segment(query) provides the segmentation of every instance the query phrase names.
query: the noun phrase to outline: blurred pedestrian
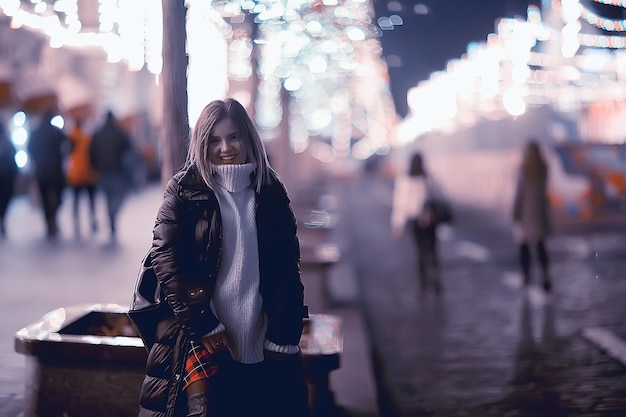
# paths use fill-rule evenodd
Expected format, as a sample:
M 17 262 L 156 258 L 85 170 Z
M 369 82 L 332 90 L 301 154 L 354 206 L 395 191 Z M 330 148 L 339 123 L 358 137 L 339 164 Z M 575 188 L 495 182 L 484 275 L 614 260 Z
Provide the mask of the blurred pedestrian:
M 407 173 L 399 173 L 394 182 L 391 219 L 392 235 L 397 238 L 402 237 L 406 229 L 409 228 L 416 245 L 418 264 L 418 277 L 422 292 L 431 287 L 439 294 L 442 290 L 439 269 L 439 261 L 437 247 L 437 235 L 438 221 L 434 217 L 434 213 L 429 208 L 429 201 L 444 199 L 438 185 L 427 173 L 424 164 L 422 155 L 416 152 L 412 155 Z
M 307 387 L 304 380 L 302 357 L 298 346 L 307 312 L 304 301 L 299 265 L 300 253 L 295 219 L 286 190 L 269 163 L 257 131 L 243 106 L 233 99 L 212 101 L 203 110 L 192 133 L 185 167 L 169 181 L 155 223 L 150 257 L 169 310 L 156 325 L 156 341 L 149 349 L 146 378 L 141 392 L 141 416 L 258 416 L 302 417 L 309 416 Z
M 98 185 L 105 196 L 109 221 L 111 241 L 116 241 L 117 225 L 117 216 L 129 190 L 132 179 L 129 174 L 129 169 L 127 162 L 128 156 L 132 151 L 132 145 L 128 134 L 119 126 L 113 112 L 107 111 L 104 124 L 94 132 L 89 150 L 90 161 L 98 177 Z
M 67 170 L 67 181 L 73 192 L 73 212 L 74 228 L 76 236 L 80 238 L 80 222 L 79 203 L 81 194 L 86 193 L 88 200 L 89 215 L 91 230 L 94 234 L 97 230 L 97 226 L 95 202 L 96 182 L 96 174 L 92 166 L 89 154 L 89 150 L 91 139 L 88 134 L 84 131 L 82 119 L 76 119 L 74 126 L 68 137 L 71 144 Z
M 4 125 L 0 121 L 0 237 L 6 236 L 6 215 L 9 204 L 14 194 L 15 183 L 18 172 L 18 167 L 15 160 L 16 150 L 5 129 Z
M 62 201 L 62 195 L 65 185 L 64 163 L 68 142 L 66 134 L 59 128 L 51 124 L 54 114 L 51 110 L 47 110 L 43 113 L 40 123 L 30 136 L 28 144 L 28 149 L 33 165 L 34 173 L 39 189 L 42 208 L 47 228 L 47 236 L 54 239 L 58 234 L 57 213 Z
M 546 239 L 550 230 L 549 205 L 547 193 L 548 169 L 539 145 L 535 139 L 531 138 L 526 144 L 518 173 L 513 205 L 514 234 L 519 247 L 519 259 L 525 286 L 530 285 L 531 275 L 532 251 L 536 254 L 542 274 L 542 283 L 545 291 L 551 291 L 552 283 L 549 274 L 549 258 L 546 247 Z

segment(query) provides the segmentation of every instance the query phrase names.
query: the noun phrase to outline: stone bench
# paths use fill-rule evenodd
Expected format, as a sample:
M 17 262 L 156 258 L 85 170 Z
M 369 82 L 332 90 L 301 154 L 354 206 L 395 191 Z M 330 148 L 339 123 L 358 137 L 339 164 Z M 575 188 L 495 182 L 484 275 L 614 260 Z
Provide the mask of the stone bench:
M 57 417 L 61 415 L 99 417 L 137 417 L 140 388 L 145 374 L 146 350 L 127 314 L 127 308 L 114 304 L 92 304 L 60 308 L 47 313 L 38 321 L 19 330 L 15 336 L 15 351 L 27 355 L 27 368 L 28 374 L 25 387 L 25 417 Z M 337 316 L 312 314 L 305 324 L 301 344 L 307 383 L 309 390 L 312 410 L 316 416 L 328 415 L 328 407 L 334 407 L 333 396 L 329 384 L 329 373 L 340 367 L 340 357 L 343 350 L 341 321 Z
M 340 367 L 340 358 L 343 351 L 343 342 L 342 321 L 338 316 L 326 314 L 310 314 L 310 319 L 305 321 L 300 347 L 303 357 L 305 375 L 309 391 L 309 402 L 314 417 L 328 417 L 334 415 L 335 403 L 333 394 L 330 385 L 330 373 Z
M 303 272 L 308 270 L 319 274 L 320 280 L 318 293 L 322 303 L 321 307 L 325 308 L 334 306 L 333 299 L 329 287 L 329 275 L 331 267 L 337 264 L 341 258 L 341 254 L 340 250 L 336 244 L 330 243 L 311 244 L 303 240 L 301 243 L 301 258 L 300 265 Z

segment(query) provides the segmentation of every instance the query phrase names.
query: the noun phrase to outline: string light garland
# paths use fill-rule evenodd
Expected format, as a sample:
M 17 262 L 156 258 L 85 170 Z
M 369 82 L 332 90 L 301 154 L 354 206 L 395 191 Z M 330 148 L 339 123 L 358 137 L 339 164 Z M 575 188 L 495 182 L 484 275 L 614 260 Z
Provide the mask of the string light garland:
M 282 87 L 291 95 L 290 107 L 292 147 L 300 151 L 305 149 L 312 138 L 322 144 L 327 141 L 331 155 L 365 158 L 375 151 L 389 147 L 396 117 L 389 87 L 389 77 L 382 56 L 378 28 L 374 25 L 370 0 L 202 0 L 205 6 L 217 10 L 225 22 L 240 22 L 243 15 L 252 15 L 258 28 L 258 38 L 254 39 L 260 51 L 258 74 L 252 74 L 250 65 L 233 65 L 232 49 L 245 49 L 245 43 L 230 38 L 229 75 L 241 79 L 258 75 L 260 79 L 257 114 L 261 125 L 271 130 L 276 128 L 281 117 L 281 108 L 276 108 Z M 147 64 L 148 70 L 156 74 L 161 73 L 161 38 L 162 31 L 161 0 L 98 0 L 98 28 L 83 28 L 78 16 L 78 0 L 31 0 L 31 4 L 17 0 L 0 0 L 0 11 L 12 18 L 12 28 L 25 27 L 49 36 L 51 47 L 95 47 L 103 49 L 111 62 L 125 61 L 131 70 L 138 70 Z M 351 150 L 351 143 L 359 142 L 357 155 Z M 187 6 L 195 0 L 186 0 Z
M 18 0 L 0 0 L 0 11 L 11 18 L 11 27 L 15 29 L 23 27 L 46 35 L 50 40 L 51 47 L 100 48 L 105 51 L 110 62 L 126 61 L 130 70 L 137 71 L 147 64 L 148 71 L 159 75 L 162 67 L 161 49 L 162 45 L 162 11 L 161 0 L 98 0 L 99 20 L 98 28 L 85 29 L 79 19 L 78 0 L 56 0 L 50 4 L 41 0 L 31 1 L 29 6 Z
M 622 36 L 609 36 L 585 34 L 579 34 L 579 41 L 580 45 L 587 47 L 607 49 L 626 49 L 626 38 Z
M 619 7 L 626 7 L 626 2 L 625 2 L 622 0 L 592 0 L 596 3 L 597 3 L 614 6 Z
M 581 4 L 580 7 L 580 14 L 581 18 L 587 22 L 587 23 L 605 31 L 612 32 L 622 32 L 626 31 L 626 20 L 622 19 L 611 19 L 605 18 L 589 10 Z
M 314 156 L 324 161 L 350 156 L 361 159 L 367 157 L 376 151 L 390 147 L 396 117 L 389 87 L 389 77 L 381 53 L 378 28 L 373 24 L 370 0 L 230 0 L 219 0 L 212 3 L 226 19 L 240 19 L 241 15 L 252 15 L 258 27 L 259 82 L 256 120 L 263 132 L 270 132 L 267 137 L 271 138 L 282 118 L 281 91 L 286 90 L 289 97 L 290 137 L 292 149 L 299 153 L 308 148 Z
M 389 89 L 387 68 L 381 57 L 380 32 L 373 22 L 369 0 L 254 0 L 208 1 L 226 23 L 252 14 L 258 28 L 258 38 L 231 42 L 230 47 L 240 49 L 239 65 L 229 64 L 229 73 L 240 78 L 259 76 L 257 115 L 261 126 L 268 131 L 276 128 L 282 117 L 280 103 L 281 91 L 286 90 L 290 97 L 289 109 L 291 146 L 298 152 L 308 148 L 324 161 L 349 156 L 363 158 L 392 145 L 395 114 Z M 567 106 L 565 98 L 574 88 L 587 103 L 608 91 L 620 92 L 622 88 L 614 80 L 615 69 L 603 69 L 609 76 L 589 74 L 579 51 L 571 57 L 553 56 L 530 50 L 536 42 L 563 40 L 564 33 L 541 22 L 538 8 L 529 9 L 529 20 L 503 19 L 497 33 L 485 43 L 468 49 L 467 55 L 410 92 L 411 109 L 420 106 L 419 118 L 408 116 L 404 123 L 406 141 L 420 133 L 450 123 L 458 123 L 458 112 L 466 108 L 482 111 L 504 106 L 512 114 L 522 114 L 524 104 L 553 103 L 558 106 Z M 94 46 L 104 49 L 112 61 L 125 61 L 134 71 L 146 65 L 151 72 L 159 74 L 161 66 L 160 40 L 162 16 L 152 13 L 162 10 L 160 0 L 100 0 L 99 28 L 84 28 L 79 19 L 78 0 L 21 2 L 17 0 L 0 0 L 0 11 L 12 18 L 12 27 L 27 27 L 47 35 L 53 47 L 72 46 Z M 626 36 L 591 34 L 572 31 L 569 39 L 588 49 L 626 49 Z M 626 20 L 604 18 L 575 1 L 576 8 L 573 21 L 580 19 L 606 32 L 626 32 Z M 246 61 L 253 40 L 260 51 L 258 74 L 253 74 Z M 626 8 L 625 0 L 592 0 L 597 3 Z M 438 110 L 432 97 L 450 97 L 446 107 Z M 561 77 L 567 77 L 567 83 L 559 84 Z M 565 91 L 562 97 L 554 91 Z
M 576 12 L 561 28 L 549 26 L 548 22 L 555 20 L 542 20 L 536 7 L 529 6 L 527 20 L 517 19 L 501 19 L 495 34 L 490 34 L 485 42 L 468 46 L 468 53 L 441 72 L 435 74 L 409 91 L 408 98 L 410 113 L 401 123 L 398 129 L 400 142 L 409 143 L 425 132 L 436 130 L 449 132 L 466 127 L 475 120 L 492 115 L 497 118 L 507 113 L 514 117 L 524 113 L 526 106 L 550 106 L 561 111 L 574 111 L 581 106 L 609 100 L 626 100 L 626 89 L 623 84 L 626 37 L 578 33 L 570 33 L 584 49 L 571 56 L 558 53 L 558 49 L 550 46 L 565 42 L 563 27 L 577 21 L 580 9 L 577 1 L 568 3 Z M 495 80 L 495 89 L 486 92 L 484 74 L 491 74 L 486 78 Z M 437 108 L 436 103 L 445 101 L 445 108 Z M 513 35 L 518 36 L 518 41 L 514 41 Z M 604 49 L 619 50 L 603 52 Z M 538 47 L 531 46 L 541 42 Z

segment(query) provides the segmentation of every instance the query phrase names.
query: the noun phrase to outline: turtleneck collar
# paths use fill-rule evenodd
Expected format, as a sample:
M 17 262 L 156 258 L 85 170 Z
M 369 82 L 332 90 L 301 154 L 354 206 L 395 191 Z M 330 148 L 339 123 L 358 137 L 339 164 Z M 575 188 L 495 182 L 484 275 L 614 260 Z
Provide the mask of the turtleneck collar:
M 257 165 L 253 163 L 247 163 L 245 164 L 230 164 L 216 165 L 213 167 L 215 174 L 214 178 L 216 183 L 230 193 L 240 191 L 251 185 L 251 175 Z

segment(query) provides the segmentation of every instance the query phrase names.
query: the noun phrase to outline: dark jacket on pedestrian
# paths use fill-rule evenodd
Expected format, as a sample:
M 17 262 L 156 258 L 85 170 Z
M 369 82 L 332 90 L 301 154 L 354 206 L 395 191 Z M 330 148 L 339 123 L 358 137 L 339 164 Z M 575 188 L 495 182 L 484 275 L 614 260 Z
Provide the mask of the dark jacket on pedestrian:
M 106 117 L 106 120 L 103 126 L 94 132 L 89 151 L 91 163 L 94 169 L 100 174 L 124 173 L 129 167 L 125 166 L 124 159 L 131 150 L 131 142 L 127 133 L 117 125 L 113 114 L 109 112 Z
M 68 139 L 64 132 L 57 127 L 50 124 L 53 113 L 46 113 L 43 117 L 40 125 L 31 133 L 28 144 L 28 151 L 34 164 L 34 173 L 37 178 L 43 178 L 50 182 L 54 181 L 65 182 L 65 176 L 63 167 L 66 150 L 68 146 Z
M 18 169 L 15 159 L 16 151 L 15 147 L 9 138 L 5 133 L 4 129 L 0 124 L 0 177 L 13 178 L 17 175 Z
M 6 235 L 6 227 L 5 220 L 7 209 L 14 194 L 16 178 L 18 173 L 18 167 L 15 160 L 16 148 L 5 132 L 4 126 L 0 123 L 0 237 Z
M 186 395 L 181 390 L 185 363 L 190 340 L 199 340 L 220 323 L 213 313 L 210 303 L 215 288 L 222 247 L 222 225 L 218 201 L 215 194 L 203 181 L 194 166 L 178 173 L 170 180 L 166 189 L 163 203 L 158 213 L 153 232 L 153 245 L 150 253 L 155 271 L 169 307 L 157 327 L 156 341 L 149 349 L 146 375 L 141 392 L 139 417 L 186 416 Z M 268 184 L 263 185 L 256 195 L 256 222 L 259 253 L 260 291 L 267 320 L 266 339 L 280 345 L 298 345 L 301 336 L 304 319 L 307 315 L 299 268 L 300 253 L 296 230 L 296 222 L 285 188 L 274 176 Z

